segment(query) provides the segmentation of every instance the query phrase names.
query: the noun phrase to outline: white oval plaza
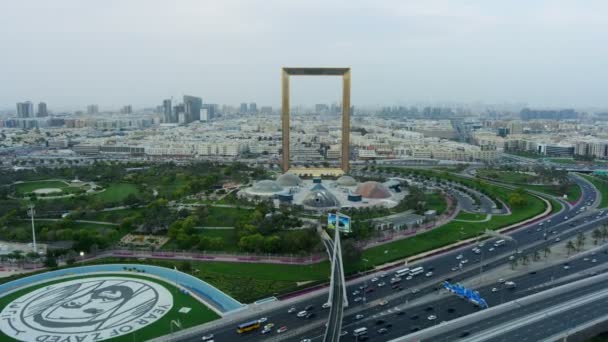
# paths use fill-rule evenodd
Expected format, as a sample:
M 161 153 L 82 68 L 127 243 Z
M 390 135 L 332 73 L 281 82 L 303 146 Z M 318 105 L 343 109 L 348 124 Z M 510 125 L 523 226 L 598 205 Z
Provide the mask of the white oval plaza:
M 53 284 L 34 290 L 9 303 L 0 313 L 0 328 L 5 335 L 20 341 L 75 341 L 84 342 L 105 340 L 128 334 L 152 324 L 170 311 L 173 305 L 173 299 L 170 291 L 158 283 L 144 279 L 116 276 L 75 279 Z

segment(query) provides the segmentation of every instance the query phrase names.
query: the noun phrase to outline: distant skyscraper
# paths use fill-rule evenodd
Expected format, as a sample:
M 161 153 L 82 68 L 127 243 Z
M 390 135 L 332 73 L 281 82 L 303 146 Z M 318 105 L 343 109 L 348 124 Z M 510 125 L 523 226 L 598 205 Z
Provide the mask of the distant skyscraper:
M 87 114 L 97 114 L 99 111 L 98 105 L 92 104 L 87 106 Z
M 172 118 L 174 118 L 175 122 L 174 120 L 173 123 L 180 123 L 180 119 L 178 118 L 182 117 L 182 119 L 185 123 L 185 115 L 184 108 L 184 104 L 180 104 L 173 107 L 173 111 Z
M 27 118 L 34 117 L 33 103 L 29 101 L 28 101 L 21 103 L 17 103 L 17 116 L 20 118 Z
M 45 102 L 40 102 L 38 105 L 38 109 L 37 116 L 40 117 L 44 117 L 48 116 L 47 105 Z
M 173 117 L 172 104 L 172 100 L 170 99 L 166 99 L 164 100 L 163 101 L 163 113 L 164 123 L 174 123 L 178 121 Z
M 251 102 L 249 106 L 249 112 L 252 113 L 257 113 L 257 104 L 255 102 Z
M 184 95 L 183 99 L 185 116 L 185 124 L 195 121 L 200 120 L 200 114 L 202 107 L 202 99 L 199 97 Z
M 243 114 L 248 112 L 248 107 L 247 103 L 241 103 L 240 106 L 240 113 L 244 113 Z
M 206 120 L 202 120 L 205 121 L 207 121 L 212 119 L 217 116 L 218 112 L 218 107 L 220 107 L 216 104 L 203 104 L 202 109 L 207 111 L 207 115 Z
M 260 112 L 261 110 L 261 113 L 267 114 L 271 114 L 272 112 L 272 107 L 270 106 L 262 106 Z
M 329 109 L 328 105 L 326 104 L 316 104 L 315 107 L 315 112 L 318 114 L 320 114 L 328 111 Z
M 121 108 L 121 114 L 131 114 L 132 112 L 132 106 L 130 105 L 126 105 Z

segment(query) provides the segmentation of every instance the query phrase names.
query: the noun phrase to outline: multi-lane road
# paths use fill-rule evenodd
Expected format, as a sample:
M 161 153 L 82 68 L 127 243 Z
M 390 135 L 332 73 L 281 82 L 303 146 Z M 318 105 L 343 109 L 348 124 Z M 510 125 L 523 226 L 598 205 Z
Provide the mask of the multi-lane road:
M 427 277 L 423 274 L 401 282 L 400 287 L 392 288 L 389 282 L 394 270 L 384 272 L 348 282 L 347 289 L 350 304 L 344 313 L 343 328 L 346 333 L 342 340 L 354 339 L 350 333 L 360 325 L 369 328 L 374 341 L 383 341 L 408 334 L 413 330 L 421 329 L 479 310 L 474 306 L 454 297 L 440 297 L 437 284 L 448 278 L 454 281 L 460 281 L 478 275 L 481 270 L 488 270 L 509 263 L 509 258 L 519 253 L 523 255 L 556 243 L 556 239 L 564 240 L 577 234 L 581 231 L 587 231 L 608 220 L 605 214 L 582 212 L 588 218 L 581 218 L 580 206 L 589 207 L 597 198 L 596 190 L 584 180 L 576 179 L 582 188 L 582 198 L 575 206 L 569 207 L 549 218 L 529 224 L 508 234 L 518 241 L 490 250 L 495 239 L 486 242 L 480 254 L 473 253 L 471 246 L 461 248 L 417 262 L 407 267 L 424 266 L 425 272 L 432 271 L 433 275 Z M 261 313 L 253 314 L 243 320 L 265 317 L 274 325 L 272 332 L 261 336 L 259 331 L 243 335 L 236 334 L 236 324 L 217 325 L 214 329 L 203 333 L 214 333 L 214 341 L 268 341 L 299 341 L 303 339 L 321 340 L 329 310 L 320 307 L 327 301 L 327 292 L 320 294 L 305 296 L 294 306 L 297 312 L 310 305 L 315 316 L 308 319 L 296 317 L 295 313 L 288 313 L 289 306 L 275 308 Z M 545 283 L 551 278 L 556 279 L 589 265 L 588 261 L 580 261 L 581 265 L 573 260 L 570 270 L 557 266 L 517 279 L 517 289 L 513 291 L 503 289 L 491 293 L 491 286 L 476 289 L 484 296 L 490 305 L 513 299 L 537 285 Z M 429 296 L 436 299 L 400 314 L 395 311 L 395 306 L 414 304 L 424 298 L 428 301 Z M 185 341 L 200 341 L 202 334 L 182 340 Z M 279 334 L 275 329 L 285 325 L 289 330 Z M 375 332 L 382 327 L 387 328 L 386 334 L 379 335 Z M 387 317 L 384 322 L 378 322 L 378 315 Z M 598 262 L 604 262 L 608 260 L 598 256 Z M 388 301 L 385 306 L 379 305 L 382 300 Z M 483 268 L 479 267 L 483 258 Z M 429 315 L 437 318 L 429 320 Z M 463 267 L 458 266 L 465 260 Z

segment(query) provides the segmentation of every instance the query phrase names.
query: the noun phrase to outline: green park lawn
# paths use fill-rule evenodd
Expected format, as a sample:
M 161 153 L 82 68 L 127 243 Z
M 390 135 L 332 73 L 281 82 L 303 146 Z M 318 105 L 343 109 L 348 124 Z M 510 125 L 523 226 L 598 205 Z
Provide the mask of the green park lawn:
M 557 186 L 547 185 L 526 185 L 521 187 L 541 192 L 552 195 L 558 197 L 563 197 L 563 193 L 559 191 Z M 581 189 L 577 184 L 571 184 L 568 188 L 566 193 L 568 201 L 572 202 L 576 201 L 582 196 Z
M 498 171 L 478 170 L 479 176 L 493 179 L 500 182 L 507 183 L 530 190 L 542 192 L 553 196 L 562 197 L 564 194 L 558 190 L 560 187 L 553 185 L 541 185 L 529 184 L 529 178 L 534 178 L 534 176 L 529 174 L 511 171 Z M 577 184 L 573 183 L 568 188 L 566 194 L 568 197 L 568 201 L 577 201 L 581 195 L 581 189 Z
M 598 189 L 600 193 L 602 198 L 599 207 L 602 208 L 608 207 L 608 181 L 603 180 L 597 177 L 592 176 L 588 175 L 581 175 L 590 182 Z
M 15 192 L 21 194 L 31 193 L 36 190 L 44 188 L 56 188 L 64 190 L 69 187 L 65 182 L 59 181 L 36 181 L 32 182 L 28 182 L 17 184 L 15 186 Z
M 523 184 L 527 184 L 530 178 L 534 178 L 535 176 L 530 174 L 518 172 L 510 171 L 497 171 L 480 169 L 476 173 L 481 177 L 488 178 L 501 182 L 508 183 Z
M 233 227 L 236 222 L 251 215 L 253 211 L 249 209 L 226 207 L 221 207 L 209 206 L 208 209 L 209 214 L 204 224 L 205 226 L 214 227 Z
M 458 214 L 455 218 L 456 220 L 475 221 L 479 221 L 484 220 L 487 216 L 486 214 L 472 213 L 462 211 L 458 213 Z
M 100 201 L 114 203 L 122 201 L 131 194 L 138 195 L 139 191 L 136 185 L 128 183 L 112 183 L 102 192 L 93 196 Z
M 132 333 L 108 340 L 115 342 L 143 341 L 171 333 L 170 322 L 179 319 L 183 329 L 202 324 L 220 318 L 217 314 L 198 301 L 187 295 L 180 292 L 172 285 L 164 281 L 154 278 L 135 275 L 128 275 L 128 277 L 144 279 L 161 284 L 169 290 L 173 296 L 173 305 L 172 309 L 156 322 Z M 5 307 L 14 300 L 36 289 L 52 284 L 72 279 L 70 278 L 51 281 L 42 284 L 38 284 L 16 292 L 4 297 L 0 298 L 0 307 Z M 9 337 L 0 332 L 0 340 L 5 341 L 17 341 Z M 182 307 L 188 307 L 192 309 L 188 314 L 183 314 L 178 312 Z M 107 275 L 100 274 L 96 275 L 87 276 L 87 278 L 102 277 Z

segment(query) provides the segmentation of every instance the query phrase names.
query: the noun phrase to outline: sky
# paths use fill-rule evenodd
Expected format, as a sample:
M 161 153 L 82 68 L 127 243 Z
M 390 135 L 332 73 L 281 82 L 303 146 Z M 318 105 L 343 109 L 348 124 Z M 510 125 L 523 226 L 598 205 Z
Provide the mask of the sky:
M 159 105 L 164 98 L 189 94 L 202 97 L 204 102 L 236 105 L 242 102 L 256 102 L 260 105 L 280 105 L 280 76 L 282 66 L 335 67 L 352 67 L 352 104 L 363 106 L 450 102 L 473 103 L 523 103 L 538 107 L 608 107 L 608 1 L 514 0 L 419 0 L 378 0 L 372 1 L 288 0 L 165 0 L 6 0 L 0 2 L 0 108 L 14 108 L 17 101 L 46 101 L 50 108 L 80 108 L 93 103 L 113 108 L 131 103 L 135 108 Z M 291 80 L 292 104 L 332 103 L 340 100 L 340 80 L 335 77 L 298 77 Z

